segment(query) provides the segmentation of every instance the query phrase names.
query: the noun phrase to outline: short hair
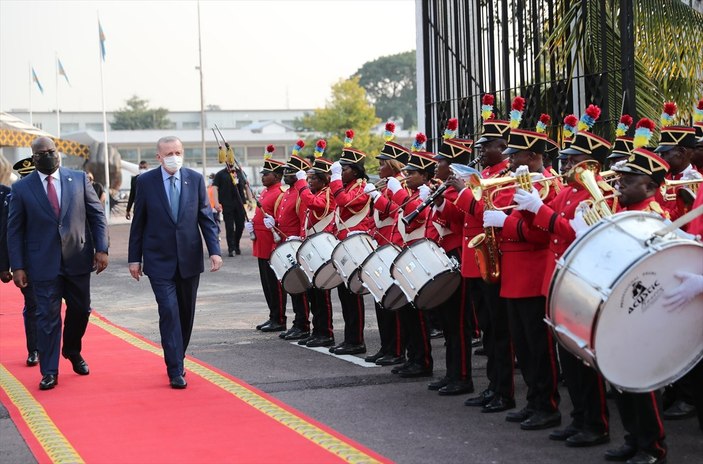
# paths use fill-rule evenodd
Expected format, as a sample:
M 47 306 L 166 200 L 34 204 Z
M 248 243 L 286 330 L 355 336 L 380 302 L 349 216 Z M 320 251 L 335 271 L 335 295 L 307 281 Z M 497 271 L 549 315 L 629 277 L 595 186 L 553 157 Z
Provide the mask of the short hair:
M 159 150 L 161 145 L 164 144 L 174 142 L 179 142 L 182 146 L 182 142 L 178 137 L 174 136 L 167 136 L 163 137 L 158 140 L 156 145 L 157 151 Z
M 148 164 L 146 160 L 141 160 L 139 163 L 139 167 L 144 167 L 142 166 L 146 167 Z

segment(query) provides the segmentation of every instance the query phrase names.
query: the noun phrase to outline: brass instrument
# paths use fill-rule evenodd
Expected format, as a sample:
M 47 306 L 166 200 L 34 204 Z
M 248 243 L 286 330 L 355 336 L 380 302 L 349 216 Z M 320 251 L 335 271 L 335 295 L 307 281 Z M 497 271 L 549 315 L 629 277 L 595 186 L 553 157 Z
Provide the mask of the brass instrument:
M 554 189 L 557 194 L 561 191 L 561 187 L 560 179 L 564 176 L 560 176 L 558 173 L 554 168 L 550 168 L 549 171 L 552 175 L 552 177 L 554 180 L 553 185 Z
M 607 202 L 608 199 L 616 197 L 613 195 L 607 197 L 604 196 L 595 178 L 596 174 L 600 173 L 600 163 L 594 160 L 587 160 L 579 163 L 572 168 L 570 173 L 574 181 L 578 183 L 588 191 L 592 198 L 588 202 L 589 208 L 584 214 L 584 220 L 589 225 L 593 225 L 602 218 L 612 216 L 613 212 Z
M 612 170 L 610 170 L 606 171 L 600 172 L 600 176 L 604 182 L 608 183 L 608 184 L 612 185 L 619 180 L 620 176 L 621 175 L 617 172 Z
M 497 193 L 506 190 L 513 190 L 516 188 L 521 188 L 530 192 L 534 184 L 540 183 L 544 186 L 540 192 L 540 198 L 543 200 L 548 196 L 550 188 L 550 181 L 560 177 L 560 176 L 549 177 L 545 178 L 540 173 L 527 173 L 516 177 L 509 176 L 486 179 L 482 179 L 479 175 L 472 174 L 467 182 L 467 186 L 472 190 L 474 197 L 477 201 L 484 198 L 488 195 L 490 204 L 492 205 L 491 209 L 502 211 L 514 208 L 517 205 L 513 204 L 501 207 L 495 207 L 495 197 Z
M 689 190 L 685 192 L 695 198 L 700 187 L 703 182 L 703 178 L 697 178 L 699 179 L 676 180 L 665 179 L 664 183 L 661 188 L 662 197 L 666 201 L 675 201 L 680 194 L 681 190 Z M 672 192 L 668 193 L 670 189 Z

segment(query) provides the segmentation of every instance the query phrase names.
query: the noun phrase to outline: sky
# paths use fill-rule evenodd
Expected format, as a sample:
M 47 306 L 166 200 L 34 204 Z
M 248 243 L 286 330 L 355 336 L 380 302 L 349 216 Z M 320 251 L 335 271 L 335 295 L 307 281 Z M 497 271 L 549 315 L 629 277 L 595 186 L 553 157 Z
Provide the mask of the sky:
M 53 111 L 58 105 L 62 111 L 102 111 L 98 15 L 105 35 L 106 58 L 103 67 L 106 111 L 113 111 L 125 106 L 125 101 L 134 95 L 148 100 L 151 107 L 164 107 L 171 110 L 200 110 L 200 88 L 198 67 L 198 9 L 196 0 L 45 1 L 0 0 L 0 110 L 27 109 L 31 106 L 33 111 Z M 309 109 L 324 106 L 334 83 L 351 75 L 366 62 L 382 56 L 415 50 L 416 44 L 415 0 L 285 0 L 227 1 L 201 0 L 200 7 L 205 105 L 218 105 L 223 109 Z M 44 90 L 43 95 L 30 80 L 30 66 L 34 68 Z M 57 84 L 56 56 L 61 62 L 71 84 L 61 76 Z

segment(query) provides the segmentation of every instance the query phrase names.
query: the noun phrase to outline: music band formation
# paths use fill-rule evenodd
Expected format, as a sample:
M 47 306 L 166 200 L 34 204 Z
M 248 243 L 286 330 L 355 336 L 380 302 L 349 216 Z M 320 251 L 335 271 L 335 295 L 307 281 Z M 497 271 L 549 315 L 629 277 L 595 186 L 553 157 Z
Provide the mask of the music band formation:
M 482 102 L 483 129 L 478 141 L 458 138 L 456 119 L 449 119 L 438 153 L 425 151 L 426 136 L 419 133 L 410 149 L 394 142 L 394 123 L 386 123 L 385 144 L 378 157 L 380 182 L 370 184 L 363 164 L 368 155 L 353 147 L 353 131 L 348 129 L 339 161 L 324 158 L 325 140 L 317 141 L 313 158 L 300 155 L 304 142 L 299 140 L 287 162 L 271 158 L 275 148 L 269 145 L 261 174 L 264 187 L 253 219 L 244 225 L 251 234 L 270 317 L 256 328 L 309 347 L 326 347 L 335 355 L 365 354 L 363 294 L 373 295 L 381 343 L 379 352 L 366 356 L 364 361 L 390 367 L 400 377 L 431 377 L 435 371 L 429 335 L 433 320 L 443 331 L 446 348 L 446 374 L 427 386 L 442 396 L 474 393 L 471 338 L 480 330 L 487 359 L 488 388 L 464 402 L 486 413 L 509 411 L 505 418 L 527 431 L 558 427 L 562 422 L 558 384 L 563 376 L 573 407 L 567 427 L 551 431 L 549 438 L 573 447 L 593 446 L 610 441 L 605 378 L 574 349 L 567 349 L 545 322 L 548 298 L 558 262 L 570 245 L 602 219 L 629 211 L 655 214 L 664 225 L 690 211 L 703 176 L 703 100 L 697 105 L 694 126 L 673 126 L 676 104 L 666 103 L 658 145 L 650 140 L 657 124 L 645 118 L 637 122 L 634 138 L 626 135 L 634 120 L 626 114 L 619 121 L 614 144 L 590 132 L 601 111 L 591 104 L 580 119 L 573 115 L 566 116 L 563 147 L 546 136 L 550 116 L 542 115 L 535 129 L 520 128 L 525 99 L 514 98 L 510 120 L 497 120 L 493 114 L 493 96 L 485 95 Z M 613 392 L 627 433 L 625 445 L 606 451 L 606 459 L 632 462 L 665 462 L 666 452 L 659 388 L 648 390 L 635 393 L 617 389 Z M 702 385 L 697 368 L 676 384 L 673 418 L 687 405 L 684 415 L 689 416 Z M 344 336 L 335 338 L 330 293 L 335 287 L 342 307 Z M 518 361 L 528 396 L 522 401 L 514 396 L 514 361 Z M 664 295 L 668 307 L 689 303 L 695 294 L 682 301 L 680 288 Z M 287 297 L 290 293 L 295 318 L 289 329 L 285 312 Z M 560 161 L 561 175 L 550 167 L 556 157 Z M 484 168 L 480 173 L 471 167 L 479 163 Z

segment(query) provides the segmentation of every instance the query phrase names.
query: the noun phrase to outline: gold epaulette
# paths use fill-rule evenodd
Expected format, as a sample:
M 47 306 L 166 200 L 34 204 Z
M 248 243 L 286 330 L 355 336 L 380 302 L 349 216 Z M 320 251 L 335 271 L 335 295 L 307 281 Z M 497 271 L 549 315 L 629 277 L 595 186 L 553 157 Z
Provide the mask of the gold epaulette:
M 291 187 L 286 184 L 281 184 L 280 186 L 281 192 L 285 192 Z
M 658 202 L 654 201 L 653 201 L 648 204 L 647 210 L 658 214 L 662 216 L 666 219 L 670 219 L 670 217 L 669 212 L 664 210 L 659 204 Z

